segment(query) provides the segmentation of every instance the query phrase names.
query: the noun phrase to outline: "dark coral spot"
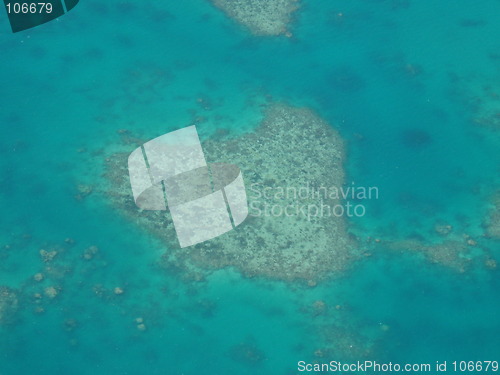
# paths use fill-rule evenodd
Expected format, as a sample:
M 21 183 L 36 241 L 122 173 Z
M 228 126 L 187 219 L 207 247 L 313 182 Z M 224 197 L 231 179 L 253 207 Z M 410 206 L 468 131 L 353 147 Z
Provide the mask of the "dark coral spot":
M 265 360 L 265 355 L 255 344 L 254 340 L 250 340 L 236 345 L 230 348 L 229 355 L 234 361 L 250 366 L 258 365 Z
M 481 27 L 486 25 L 486 23 L 484 20 L 480 19 L 464 19 L 460 20 L 460 26 L 466 28 L 470 28 Z
M 350 67 L 340 67 L 331 72 L 327 78 L 328 82 L 332 87 L 335 90 L 343 92 L 356 92 L 362 90 L 366 85 L 364 79 L 359 75 Z
M 424 130 L 418 129 L 410 129 L 403 132 L 401 136 L 401 139 L 404 145 L 411 148 L 420 148 L 424 147 L 428 145 L 432 142 L 432 138 L 430 134 Z

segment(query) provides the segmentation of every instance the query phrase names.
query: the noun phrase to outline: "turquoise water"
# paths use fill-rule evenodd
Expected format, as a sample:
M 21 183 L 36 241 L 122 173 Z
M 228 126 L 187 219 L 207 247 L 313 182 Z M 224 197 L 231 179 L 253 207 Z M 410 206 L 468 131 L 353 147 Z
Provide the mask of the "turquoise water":
M 312 361 L 329 331 L 343 331 L 332 340 L 343 354 L 327 356 L 326 360 L 377 360 L 404 363 L 433 363 L 445 360 L 499 360 L 500 346 L 500 278 L 497 270 L 477 269 L 463 275 L 426 261 L 417 255 L 378 249 L 373 256 L 355 264 L 345 275 L 314 287 L 243 278 L 233 270 L 216 271 L 204 282 L 188 281 L 157 266 L 165 247 L 117 211 L 98 190 L 104 183 L 104 157 L 115 150 L 133 151 L 134 145 L 123 146 L 120 128 L 146 140 L 196 121 L 202 140 L 213 136 L 217 128 L 227 129 L 234 135 L 251 130 L 260 121 L 263 96 L 311 107 L 336 127 L 348 144 L 347 176 L 358 185 L 379 186 L 380 199 L 367 202 L 367 216 L 351 221 L 352 231 L 361 238 L 378 237 L 391 241 L 416 236 L 430 243 L 439 240 L 432 227 L 439 221 L 452 224 L 455 232 L 480 237 L 490 195 L 500 186 L 499 132 L 474 125 L 475 110 L 468 98 L 484 85 L 500 88 L 498 36 L 500 3 L 495 0 L 442 2 L 400 0 L 330 1 L 304 1 L 292 28 L 293 39 L 253 37 L 205 1 L 187 1 L 147 5 L 116 1 L 81 1 L 77 8 L 58 20 L 25 32 L 11 35 L 5 17 L 0 18 L 0 125 L 2 130 L 0 140 L 0 284 L 14 289 L 20 298 L 14 323 L 0 327 L 0 374 L 296 374 L 298 360 Z M 60 248 L 53 269 L 39 285 L 32 280 L 33 275 L 44 270 L 38 250 Z M 43 302 L 44 313 L 37 313 L 34 295 L 52 284 L 62 288 L 57 298 Z M 94 185 L 97 190 L 83 200 L 75 200 L 78 184 Z M 500 242 L 480 238 L 481 244 L 499 261 Z M 325 302 L 328 310 L 318 317 L 310 309 L 317 299 Z M 237 348 L 255 348 L 256 361 L 242 359 Z M 91 262 L 81 259 L 85 249 L 93 245 L 100 251 Z M 144 320 L 146 331 L 137 330 L 136 317 Z M 115 286 L 123 286 L 125 293 L 117 297 L 112 291 Z M 205 110 L 196 100 L 206 99 L 212 108 Z

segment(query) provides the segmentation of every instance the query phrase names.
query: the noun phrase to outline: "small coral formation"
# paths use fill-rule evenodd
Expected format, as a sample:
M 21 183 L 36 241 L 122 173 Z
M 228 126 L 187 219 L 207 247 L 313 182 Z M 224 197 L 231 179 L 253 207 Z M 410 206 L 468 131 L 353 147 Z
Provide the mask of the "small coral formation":
M 175 71 L 162 65 L 151 62 L 142 62 L 137 64 L 131 69 L 126 71 L 122 79 L 122 85 L 116 89 L 122 94 L 125 105 L 150 104 L 157 101 L 171 84 L 175 76 Z M 120 129 L 120 133 L 125 139 L 131 137 L 127 129 Z
M 491 258 L 487 258 L 485 261 L 485 265 L 488 269 L 493 270 L 497 268 L 497 264 L 496 260 Z
M 304 312 L 310 325 L 307 329 L 315 334 L 315 339 L 309 349 L 312 356 L 312 361 L 324 362 L 324 359 L 336 358 L 344 361 L 372 357 L 377 349 L 377 343 L 386 335 L 390 328 L 388 324 L 382 322 L 367 324 L 369 322 L 352 320 L 352 311 L 344 301 L 336 304 L 332 301 L 317 300 L 311 303 L 310 300 L 299 309 Z
M 451 225 L 438 223 L 434 227 L 435 232 L 442 236 L 447 236 L 452 232 L 453 228 Z
M 45 313 L 45 311 L 44 307 L 40 306 L 36 306 L 34 310 L 35 313 L 37 314 L 41 314 Z
M 299 8 L 298 0 L 212 0 L 213 4 L 222 10 L 228 16 L 232 18 L 249 29 L 253 34 L 262 36 L 283 35 L 290 37 L 291 33 L 286 29 L 292 18 L 292 14 Z
M 64 242 L 69 245 L 73 245 L 75 244 L 75 240 L 72 238 L 69 237 L 65 239 Z
M 109 294 L 105 287 L 104 286 L 100 284 L 97 284 L 92 287 L 92 289 L 93 293 L 98 297 L 103 299 L 107 299 L 109 298 Z
M 122 295 L 124 293 L 124 289 L 121 287 L 115 287 L 113 290 L 114 294 L 117 295 Z
M 371 250 L 380 245 L 385 249 L 393 250 L 401 253 L 406 252 L 414 252 L 422 255 L 424 259 L 431 263 L 444 266 L 460 273 L 464 273 L 479 268 L 495 269 L 496 263 L 493 258 L 492 248 L 488 243 L 488 239 L 495 239 L 492 233 L 488 234 L 489 224 L 493 223 L 493 220 L 489 220 L 488 223 L 483 223 L 486 232 L 481 236 L 472 236 L 466 233 L 461 233 L 451 225 L 441 222 L 434 224 L 434 232 L 442 237 L 434 242 L 417 235 L 408 238 L 396 239 L 377 239 L 373 240 L 369 237 L 367 242 L 372 244 Z M 366 256 L 370 255 L 373 253 L 365 253 Z
M 380 330 L 384 332 L 388 332 L 389 331 L 391 327 L 388 324 L 380 323 L 379 322 Z
M 356 360 L 359 358 L 366 358 L 373 355 L 374 340 L 370 339 L 360 332 L 360 330 L 353 327 L 346 327 L 342 324 L 334 324 L 319 325 L 320 342 L 324 345 L 313 352 L 316 358 L 343 358 L 344 361 L 351 360 Z
M 466 241 L 469 246 L 477 246 L 477 241 L 471 238 L 467 238 L 467 241 Z
M 307 280 L 307 286 L 311 288 L 313 288 L 317 286 L 317 282 L 315 280 L 309 279 L 311 280 Z
M 38 282 L 40 282 L 44 279 L 44 275 L 41 273 L 36 273 L 33 277 L 34 280 Z
M 11 323 L 15 313 L 17 311 L 19 303 L 16 293 L 9 288 L 4 286 L 0 286 L 0 325 L 8 324 Z
M 49 286 L 44 289 L 44 292 L 47 297 L 51 299 L 53 299 L 58 296 L 59 292 L 59 288 L 53 286 Z
M 71 332 L 75 330 L 78 326 L 78 323 L 76 319 L 70 318 L 71 319 L 66 319 L 64 322 L 64 328 L 67 332 Z
M 56 250 L 48 251 L 44 249 L 41 249 L 39 253 L 42 258 L 43 262 L 47 263 L 52 261 L 58 253 Z
M 93 190 L 93 186 L 89 185 L 82 184 L 78 184 L 76 188 L 77 189 L 77 193 L 73 197 L 77 200 L 82 200 L 84 199 L 91 194 L 92 194 Z
M 111 185 L 106 193 L 121 211 L 166 242 L 170 249 L 161 262 L 164 268 L 177 271 L 181 269 L 196 273 L 196 269 L 218 269 L 230 266 L 235 267 L 248 277 L 261 276 L 283 280 L 302 280 L 312 286 L 322 279 L 343 270 L 353 257 L 352 250 L 355 245 L 347 233 L 345 216 L 328 214 L 307 217 L 303 210 L 295 210 L 296 207 L 334 207 L 341 202 L 338 198 L 309 194 L 300 198 L 292 193 L 287 195 L 268 193 L 283 188 L 307 188 L 309 192 L 319 187 L 338 188 L 344 184 L 344 172 L 343 168 L 344 150 L 343 141 L 334 129 L 309 109 L 297 108 L 282 104 L 273 104 L 267 108 L 264 119 L 254 132 L 233 139 L 211 140 L 204 143 L 205 155 L 210 162 L 230 162 L 238 165 L 243 174 L 249 203 L 250 216 L 234 230 L 212 240 L 179 250 L 172 222 L 163 211 L 139 211 L 135 205 L 131 193 L 127 169 L 127 153 L 108 156 L 108 177 Z M 293 207 L 291 216 L 282 212 L 289 207 Z M 277 210 L 265 213 L 265 208 L 272 208 Z
M 387 248 L 399 251 L 413 251 L 418 252 L 424 255 L 426 259 L 433 263 L 440 264 L 455 270 L 460 273 L 464 273 L 470 265 L 472 259 L 469 253 L 470 243 L 467 242 L 470 240 L 461 241 L 452 239 L 436 244 L 425 243 L 417 240 L 408 239 L 410 240 L 404 240 L 384 243 L 387 247 Z
M 32 302 L 35 306 L 34 308 L 34 312 L 37 314 L 43 314 L 45 311 L 45 309 L 42 305 L 43 298 L 42 294 L 37 292 L 32 295 Z
M 500 239 L 500 190 L 494 196 L 492 200 L 492 208 L 488 218 L 484 224 L 486 235 L 491 238 L 496 239 Z
M 472 120 L 475 124 L 496 130 L 500 130 L 500 94 L 491 86 L 487 85 L 487 86 L 482 87 L 483 91 L 480 97 L 475 98 L 476 110 L 476 117 Z
M 135 319 L 136 327 L 139 331 L 146 331 L 147 329 L 147 327 L 145 323 L 144 324 L 144 319 L 141 317 L 139 317 Z
M 266 359 L 265 354 L 257 346 L 254 339 L 249 339 L 245 341 L 230 348 L 229 353 L 229 357 L 235 361 L 241 363 L 251 366 L 257 365 L 261 363 Z
M 313 315 L 315 316 L 324 315 L 327 309 L 326 303 L 322 300 L 318 300 L 313 303 Z
M 471 118 L 471 122 L 478 126 L 495 131 L 500 130 L 500 94 L 498 90 L 500 80 L 500 76 L 488 76 L 472 75 L 474 76 L 455 77 L 457 97 L 461 97 L 465 105 L 469 108 L 472 113 Z
M 84 250 L 83 257 L 86 260 L 91 260 L 99 251 L 98 247 L 96 246 L 91 246 Z

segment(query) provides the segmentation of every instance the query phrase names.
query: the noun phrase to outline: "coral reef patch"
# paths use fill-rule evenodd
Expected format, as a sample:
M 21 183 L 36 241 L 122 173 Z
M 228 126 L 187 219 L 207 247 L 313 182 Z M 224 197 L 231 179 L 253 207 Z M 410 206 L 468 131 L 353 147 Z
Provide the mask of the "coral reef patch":
M 298 8 L 298 0 L 212 0 L 213 4 L 224 12 L 228 16 L 247 28 L 255 35 L 267 36 L 280 35 L 292 36 L 286 28 L 291 21 L 292 15 Z
M 265 117 L 255 131 L 233 139 L 208 140 L 203 145 L 208 162 L 230 162 L 238 165 L 242 172 L 246 187 L 250 214 L 246 221 L 234 230 L 214 239 L 183 249 L 179 249 L 171 220 L 164 211 L 139 211 L 135 205 L 131 193 L 127 169 L 127 153 L 117 153 L 107 157 L 107 176 L 110 186 L 105 193 L 118 209 L 165 242 L 169 249 L 162 259 L 162 266 L 171 270 L 190 270 L 194 279 L 202 279 L 198 269 L 219 269 L 225 267 L 235 267 L 246 276 L 261 276 L 282 280 L 306 280 L 315 282 L 343 270 L 353 257 L 354 241 L 348 235 L 344 216 L 326 215 L 305 216 L 299 209 L 290 215 L 284 214 L 287 207 L 307 206 L 318 207 L 322 205 L 333 207 L 341 200 L 335 198 L 309 195 L 305 198 L 268 193 L 279 188 L 307 186 L 311 188 L 326 187 L 341 187 L 344 183 L 344 147 L 342 139 L 332 127 L 309 109 L 292 107 L 284 104 L 270 104 L 265 111 Z M 265 212 L 266 208 L 272 207 L 275 211 Z

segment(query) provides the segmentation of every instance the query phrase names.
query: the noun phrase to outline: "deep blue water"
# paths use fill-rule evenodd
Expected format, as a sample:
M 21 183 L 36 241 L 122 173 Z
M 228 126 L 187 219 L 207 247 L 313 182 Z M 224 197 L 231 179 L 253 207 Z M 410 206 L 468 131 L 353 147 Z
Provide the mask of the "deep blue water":
M 441 2 L 400 0 L 370 0 L 358 1 L 304 0 L 292 27 L 293 39 L 253 37 L 204 0 L 142 4 L 82 0 L 76 9 L 56 21 L 13 35 L 4 16 L 0 17 L 0 209 L 0 284 L 18 291 L 19 307 L 14 324 L 0 327 L 0 374 L 293 374 L 298 360 L 310 360 L 329 324 L 336 323 L 374 345 L 370 359 L 356 353 L 353 360 L 377 359 L 395 362 L 433 363 L 445 360 L 500 360 L 500 278 L 497 270 L 478 269 L 462 275 L 413 255 L 382 251 L 352 267 L 345 275 L 310 289 L 283 283 L 245 279 L 230 269 L 214 273 L 205 283 L 188 282 L 155 266 L 165 247 L 124 217 L 96 192 L 80 202 L 74 198 L 77 184 L 103 186 L 103 155 L 122 149 L 119 128 L 148 139 L 192 123 L 198 115 L 208 119 L 197 126 L 202 139 L 210 138 L 218 128 L 229 129 L 234 135 L 251 130 L 261 118 L 260 108 L 264 95 L 296 105 L 310 106 L 337 128 L 347 143 L 347 178 L 359 185 L 380 187 L 380 199 L 367 202 L 367 216 L 352 222 L 352 231 L 362 238 L 373 237 L 395 240 L 417 235 L 429 242 L 439 240 L 432 227 L 440 220 L 452 224 L 455 232 L 481 237 L 490 195 L 500 187 L 500 138 L 496 130 L 478 127 L 472 120 L 477 115 L 468 98 L 487 100 L 477 88 L 488 85 L 500 91 L 499 50 L 498 46 L 500 3 L 494 0 Z M 62 246 L 66 250 L 58 255 L 67 272 L 53 274 L 40 285 L 31 280 L 34 274 L 43 270 L 39 249 Z M 237 360 L 233 348 L 243 342 L 258 347 L 266 359 L 255 364 Z M 62 287 L 59 296 L 44 303 L 45 313 L 36 314 L 33 294 L 52 284 Z M 315 318 L 308 309 L 317 300 L 344 307 L 337 315 L 332 307 L 325 318 Z M 80 257 L 91 244 L 100 247 L 99 255 L 89 263 Z M 481 243 L 499 260 L 500 242 L 486 239 Z M 197 102 L 197 98 L 209 99 L 213 109 L 206 111 Z M 93 287 L 100 284 L 111 296 L 99 298 Z M 140 333 L 134 321 L 141 316 L 148 328 Z M 122 285 L 126 294 L 115 297 L 109 290 Z M 76 240 L 72 247 L 64 243 L 66 237 Z M 388 331 L 381 334 L 381 325 L 388 325 Z

